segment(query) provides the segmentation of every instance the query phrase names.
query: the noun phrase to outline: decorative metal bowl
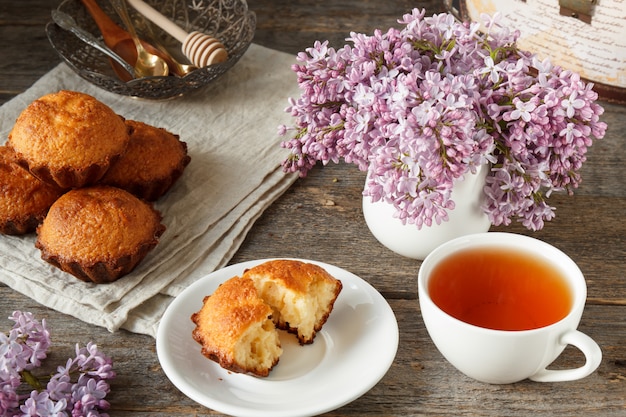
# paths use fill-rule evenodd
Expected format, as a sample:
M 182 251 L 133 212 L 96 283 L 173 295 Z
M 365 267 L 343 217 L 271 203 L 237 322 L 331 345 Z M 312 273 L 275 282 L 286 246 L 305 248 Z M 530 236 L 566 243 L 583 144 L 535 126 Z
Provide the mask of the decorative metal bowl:
M 245 0 L 144 0 L 187 32 L 195 30 L 213 36 L 222 42 L 229 54 L 227 61 L 197 69 L 182 77 L 173 75 L 139 78 L 124 82 L 115 73 L 107 56 L 82 41 L 69 31 L 64 30 L 51 21 L 46 27 L 46 33 L 53 47 L 68 66 L 84 79 L 108 91 L 123 95 L 154 100 L 174 98 L 207 85 L 229 70 L 245 53 L 253 39 L 256 26 L 256 15 L 249 10 Z M 102 41 L 102 37 L 94 20 L 79 0 L 66 0 L 59 5 L 58 9 L 72 16 L 80 27 L 88 31 Z M 154 33 L 174 56 L 182 61 L 184 57 L 180 53 L 180 43 L 156 26 L 152 26 Z M 98 1 L 99 6 L 121 27 L 125 28 L 108 1 Z M 137 14 L 132 7 L 128 7 L 131 14 Z

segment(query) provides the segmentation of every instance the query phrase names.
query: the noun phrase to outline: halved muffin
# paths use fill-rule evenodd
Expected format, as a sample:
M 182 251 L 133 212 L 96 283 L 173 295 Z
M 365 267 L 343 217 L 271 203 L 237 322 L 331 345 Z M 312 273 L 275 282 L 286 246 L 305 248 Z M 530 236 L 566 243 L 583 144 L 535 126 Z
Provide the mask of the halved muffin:
M 115 186 L 126 190 L 139 197 L 149 201 L 154 201 L 166 193 L 180 177 L 191 159 L 188 155 L 186 142 L 181 141 L 178 136 L 162 128 L 155 127 L 139 121 L 125 120 L 130 132 L 130 140 L 127 150 L 123 156 L 111 166 L 100 182 L 104 184 Z
M 56 187 L 41 181 L 18 164 L 11 148 L 4 146 L 0 146 L 0 234 L 20 235 L 33 232 L 43 220 L 51 205 L 62 195 L 62 191 Z
M 7 143 L 16 153 L 19 163 L 42 181 L 53 184 L 65 189 L 76 188 L 95 183 L 126 150 L 129 140 L 129 133 L 123 117 L 119 116 L 109 107 L 92 96 L 79 92 L 63 90 L 40 97 L 22 111 L 9 134 Z
M 69 191 L 58 199 L 51 207 L 44 221 L 37 229 L 36 247 L 41 250 L 42 258 L 46 261 L 84 281 L 98 283 L 112 282 L 132 271 L 157 244 L 166 227 L 161 224 L 161 214 L 148 203 L 121 189 L 107 186 L 92 186 Z
M 193 338 L 202 345 L 201 351 L 204 356 L 216 362 L 225 369 L 240 373 L 249 373 L 264 377 L 268 375 L 271 369 L 277 364 L 282 353 L 279 337 L 271 318 L 272 310 L 259 296 L 253 282 L 247 278 L 233 277 L 220 285 L 212 294 L 204 298 L 202 308 L 190 317 L 196 326 L 192 333 Z
M 333 277 L 324 269 L 317 265 L 294 260 L 279 259 L 266 262 L 245 271 L 243 277 L 252 279 L 261 298 L 272 307 L 273 312 L 272 317 L 277 328 L 286 330 L 297 335 L 300 344 L 310 344 L 327 320 L 332 310 L 336 299 L 342 289 L 341 281 Z

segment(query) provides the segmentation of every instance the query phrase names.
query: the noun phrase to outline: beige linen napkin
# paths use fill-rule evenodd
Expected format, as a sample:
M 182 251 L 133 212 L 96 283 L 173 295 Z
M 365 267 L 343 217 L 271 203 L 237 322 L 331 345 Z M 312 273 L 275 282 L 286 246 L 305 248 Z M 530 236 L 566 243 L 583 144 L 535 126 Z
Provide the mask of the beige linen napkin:
M 295 57 L 253 44 L 238 63 L 211 86 L 178 99 L 166 101 L 139 100 L 106 92 L 86 82 L 62 63 L 39 80 L 29 89 L 0 108 L 0 141 L 4 142 L 20 112 L 34 100 L 43 95 L 63 89 L 81 91 L 94 96 L 128 119 L 137 120 L 164 128 L 179 135 L 188 145 L 191 162 L 179 182 L 155 206 L 163 215 L 167 229 L 158 245 L 132 273 L 111 284 L 98 285 L 85 283 L 45 263 L 34 245 L 36 236 L 0 236 L 0 281 L 42 304 L 85 321 L 114 331 L 120 328 L 155 336 L 159 320 L 170 301 L 191 283 L 214 270 L 226 265 L 255 221 L 269 205 L 293 183 L 296 177 L 282 173 L 280 165 L 287 152 L 278 145 L 277 125 L 288 122 L 289 115 L 284 112 L 288 97 L 297 95 L 297 84 L 291 68 Z

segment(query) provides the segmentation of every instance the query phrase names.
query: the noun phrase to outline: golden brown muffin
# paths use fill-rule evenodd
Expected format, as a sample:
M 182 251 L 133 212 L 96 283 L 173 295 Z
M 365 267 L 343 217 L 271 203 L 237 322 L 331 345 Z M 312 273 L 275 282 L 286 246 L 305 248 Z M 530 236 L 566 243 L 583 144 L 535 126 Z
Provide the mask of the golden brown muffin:
M 107 186 L 93 186 L 69 191 L 57 200 L 51 207 L 44 221 L 37 229 L 36 247 L 41 250 L 42 259 L 84 281 L 98 283 L 112 282 L 133 270 L 137 265 L 156 245 L 165 228 L 161 223 L 161 215 L 148 203 L 121 189 Z
M 243 276 L 252 279 L 262 299 L 271 306 L 273 311 L 272 318 L 277 328 L 286 330 L 297 335 L 300 344 L 307 344 L 312 343 L 315 336 L 327 320 L 332 310 L 336 299 L 342 289 L 342 283 L 320 266 L 295 260 L 272 260 L 259 265 L 246 271 Z
M 49 208 L 57 198 L 61 196 L 62 190 L 41 181 L 17 164 L 14 152 L 6 146 L 0 146 L 0 233 L 4 234 L 17 235 L 33 232 L 37 226 L 44 218 Z
M 33 175 L 48 183 L 55 184 L 62 188 L 78 188 L 95 182 L 101 178 L 112 163 L 124 153 L 129 141 L 129 134 L 123 118 L 106 105 L 93 97 L 83 93 L 64 90 L 46 95 L 32 102 L 19 116 L 9 135 L 7 145 L 13 148 L 21 165 L 30 170 Z
M 259 296 L 253 282 L 247 278 L 233 277 L 220 285 L 213 294 L 204 298 L 202 308 L 190 317 L 196 326 L 192 333 L 193 338 L 202 345 L 201 353 L 227 370 L 240 373 L 249 373 L 261 376 L 267 376 L 272 368 L 277 364 L 282 353 L 279 337 L 271 318 L 272 310 Z
M 104 184 L 115 186 L 124 189 L 145 200 L 153 201 L 165 194 L 180 177 L 190 161 L 187 151 L 187 146 L 185 142 L 180 141 L 178 136 L 171 133 L 164 129 L 155 127 L 138 121 L 127 120 L 126 124 L 130 129 L 130 141 L 126 153 L 109 169 L 100 182 Z

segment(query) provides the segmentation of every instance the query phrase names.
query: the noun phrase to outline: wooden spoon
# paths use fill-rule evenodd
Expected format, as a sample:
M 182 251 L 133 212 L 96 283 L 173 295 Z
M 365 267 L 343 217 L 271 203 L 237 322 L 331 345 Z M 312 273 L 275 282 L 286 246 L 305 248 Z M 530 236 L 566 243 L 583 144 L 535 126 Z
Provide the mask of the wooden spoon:
M 95 0 L 81 0 L 96 23 L 103 37 L 105 44 L 127 62 L 133 65 L 137 62 L 138 55 L 136 45 L 130 33 L 120 27 L 102 10 Z M 130 80 L 129 75 L 116 63 L 112 63 L 114 71 L 122 80 L 126 81 Z M 140 41 L 142 45 L 148 52 L 162 57 L 157 49 L 144 41 Z
M 73 17 L 57 9 L 53 9 L 51 13 L 54 22 L 60 27 L 75 34 L 80 39 L 87 44 L 108 56 L 123 68 L 131 78 L 134 78 L 135 72 L 133 66 L 131 65 L 109 48 L 103 44 L 90 33 L 79 27 Z

